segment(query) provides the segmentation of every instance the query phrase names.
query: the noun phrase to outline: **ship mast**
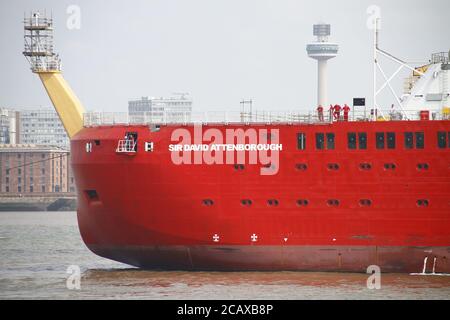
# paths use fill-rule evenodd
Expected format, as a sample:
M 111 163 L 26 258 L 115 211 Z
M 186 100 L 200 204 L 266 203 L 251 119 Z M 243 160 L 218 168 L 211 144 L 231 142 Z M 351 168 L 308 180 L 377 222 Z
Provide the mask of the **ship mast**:
M 38 74 L 54 106 L 70 139 L 79 131 L 83 128 L 83 114 L 85 109 L 77 97 L 63 77 L 61 73 L 61 62 L 58 55 L 54 53 L 53 38 L 53 19 L 43 16 L 38 12 L 33 12 L 29 18 L 24 17 L 24 55 L 30 63 L 32 72 Z
M 377 102 L 377 97 L 383 89 L 387 86 L 390 90 L 395 99 L 398 106 L 405 119 L 408 119 L 408 115 L 405 111 L 403 107 L 403 103 L 400 97 L 397 95 L 390 82 L 404 67 L 422 76 L 425 74 L 410 66 L 404 61 L 385 51 L 379 48 L 379 33 L 380 19 L 376 18 L 374 22 L 374 33 L 373 54 L 374 58 L 373 63 L 373 111 L 374 109 L 372 120 L 377 120 L 375 110 L 381 112 Z M 385 57 L 398 64 L 399 66 L 393 74 L 388 78 L 386 74 L 381 66 L 379 61 L 378 54 Z M 377 69 L 384 79 L 384 83 L 377 89 Z M 381 115 L 383 118 L 385 117 Z

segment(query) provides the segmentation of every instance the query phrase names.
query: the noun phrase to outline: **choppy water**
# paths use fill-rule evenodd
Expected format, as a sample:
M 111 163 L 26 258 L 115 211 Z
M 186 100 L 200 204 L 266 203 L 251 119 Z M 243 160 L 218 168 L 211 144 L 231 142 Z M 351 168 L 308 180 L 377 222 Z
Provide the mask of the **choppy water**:
M 450 276 L 429 276 L 398 274 L 381 274 L 381 290 L 368 289 L 366 283 L 368 275 L 347 273 L 277 272 L 170 272 L 144 271 L 98 257 L 89 251 L 82 242 L 78 230 L 75 212 L 50 213 L 46 212 L 0 212 L 0 299 L 284 299 L 450 299 Z M 81 270 L 81 290 L 69 290 L 66 285 L 67 269 L 69 265 L 79 265 Z

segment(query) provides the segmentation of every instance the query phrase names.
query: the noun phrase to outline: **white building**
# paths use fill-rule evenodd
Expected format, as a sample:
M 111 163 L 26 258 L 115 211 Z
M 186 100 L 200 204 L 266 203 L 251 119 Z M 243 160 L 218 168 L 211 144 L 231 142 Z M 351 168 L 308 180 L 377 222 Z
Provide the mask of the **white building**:
M 18 120 L 18 113 L 14 111 L 4 108 L 0 108 L 0 144 L 16 144 L 19 139 L 19 135 L 16 129 Z
M 182 121 L 190 118 L 192 110 L 192 99 L 186 94 L 181 94 L 167 98 L 162 97 L 158 98 L 150 97 L 143 97 L 138 100 L 130 100 L 128 106 L 128 112 L 130 117 L 130 121 L 134 123 L 144 123 L 148 121 L 156 122 L 159 121 Z
M 28 144 L 45 145 L 56 146 L 64 148 L 69 148 L 69 139 L 61 122 L 55 110 L 50 107 L 42 107 L 40 108 L 36 108 L 24 109 L 19 111 L 20 141 L 21 144 Z

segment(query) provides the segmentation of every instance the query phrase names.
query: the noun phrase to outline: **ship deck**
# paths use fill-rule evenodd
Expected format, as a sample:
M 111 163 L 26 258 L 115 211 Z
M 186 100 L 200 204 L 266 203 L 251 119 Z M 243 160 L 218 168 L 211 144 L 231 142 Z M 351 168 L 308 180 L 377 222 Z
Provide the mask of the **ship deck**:
M 419 111 L 409 111 L 405 110 L 399 111 L 383 112 L 379 111 L 375 112 L 369 109 L 361 109 L 355 110 L 351 110 L 346 117 L 342 111 L 338 117 L 325 110 L 322 117 L 316 111 L 312 111 L 305 113 L 301 113 L 297 111 L 260 111 L 250 112 L 228 111 L 188 112 L 171 113 L 153 112 L 143 112 L 138 114 L 134 114 L 123 112 L 86 112 L 83 116 L 84 127 L 91 127 L 117 125 L 133 125 L 137 126 L 160 125 L 219 124 L 230 125 L 234 124 L 245 125 L 296 124 L 310 124 L 319 125 L 342 121 L 355 122 L 384 121 L 438 120 L 450 120 L 450 111 L 446 109 L 442 111 L 429 111 L 424 114 Z

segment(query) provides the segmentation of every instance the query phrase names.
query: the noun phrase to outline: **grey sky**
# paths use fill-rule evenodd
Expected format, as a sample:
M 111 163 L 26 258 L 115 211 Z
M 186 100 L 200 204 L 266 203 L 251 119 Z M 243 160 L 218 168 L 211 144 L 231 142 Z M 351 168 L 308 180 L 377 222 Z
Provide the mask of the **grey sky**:
M 64 75 L 87 109 L 109 111 L 126 111 L 128 99 L 144 96 L 166 96 L 174 92 L 190 92 L 194 100 L 194 108 L 199 111 L 210 110 L 238 109 L 241 98 L 252 98 L 256 108 L 265 110 L 312 109 L 316 102 L 316 62 L 306 56 L 305 45 L 312 40 L 312 24 L 322 21 L 332 24 L 332 40 L 340 45 L 340 55 L 329 62 L 329 103 L 350 103 L 353 96 L 371 96 L 372 78 L 372 32 L 366 27 L 367 7 L 373 4 L 380 6 L 382 19 L 381 42 L 382 48 L 406 60 L 428 60 L 431 53 L 450 50 L 450 18 L 450 1 L 446 0 L 356 0 L 328 1 L 272 0 L 158 0 L 136 1 L 110 0 L 69 1 L 55 0 L 1 0 L 0 5 L 0 38 L 2 42 L 0 53 L 0 107 L 9 107 L 51 104 L 37 76 L 31 73 L 27 62 L 21 53 L 23 48 L 23 13 L 36 9 L 52 10 L 55 21 L 55 44 L 63 62 Z M 81 8 L 81 30 L 70 30 L 66 27 L 67 7 L 74 4 Z M 382 100 L 387 103 L 393 99 L 389 95 Z M 400 89 L 402 82 L 397 80 L 396 87 Z

